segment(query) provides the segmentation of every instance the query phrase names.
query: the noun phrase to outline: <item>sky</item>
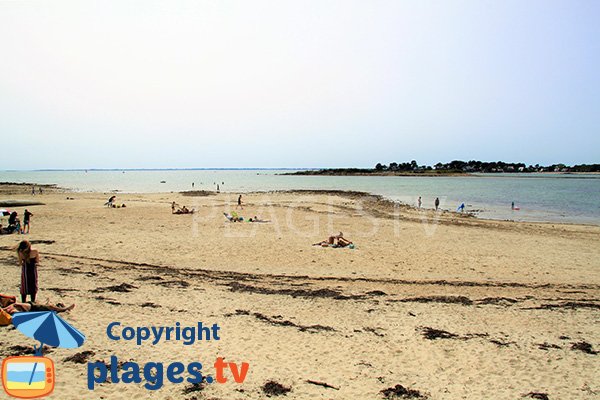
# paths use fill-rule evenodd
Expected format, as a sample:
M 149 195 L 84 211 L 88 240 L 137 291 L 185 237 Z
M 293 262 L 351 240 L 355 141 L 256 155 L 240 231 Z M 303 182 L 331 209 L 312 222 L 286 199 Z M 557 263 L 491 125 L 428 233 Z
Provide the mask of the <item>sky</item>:
M 0 136 L 5 144 L 0 169 L 86 168 L 371 167 L 375 164 L 416 160 L 422 165 L 459 159 L 553 164 L 600 163 L 600 2 L 595 0 L 401 1 L 305 0 L 133 1 L 0 1 Z

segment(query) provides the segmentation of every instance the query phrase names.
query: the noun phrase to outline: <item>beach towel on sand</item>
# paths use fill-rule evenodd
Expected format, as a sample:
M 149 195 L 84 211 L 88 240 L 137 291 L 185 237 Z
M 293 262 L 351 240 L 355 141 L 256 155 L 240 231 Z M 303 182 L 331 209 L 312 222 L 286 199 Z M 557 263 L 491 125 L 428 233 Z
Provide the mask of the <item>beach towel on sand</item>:
M 11 315 L 4 311 L 5 310 L 0 309 L 0 326 L 6 326 L 11 324 L 12 323 L 12 319 Z

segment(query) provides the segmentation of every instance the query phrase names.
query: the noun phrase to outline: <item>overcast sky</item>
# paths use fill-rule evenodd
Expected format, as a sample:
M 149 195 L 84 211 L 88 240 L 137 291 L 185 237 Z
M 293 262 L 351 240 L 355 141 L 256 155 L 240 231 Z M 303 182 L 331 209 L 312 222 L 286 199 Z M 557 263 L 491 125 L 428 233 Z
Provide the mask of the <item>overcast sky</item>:
M 76 1 L 0 1 L 0 133 L 4 146 L 0 169 L 77 168 L 234 167 L 368 167 L 380 162 L 417 160 L 420 164 L 463 159 L 522 161 L 529 163 L 600 163 L 600 1 L 503 0 L 493 1 L 379 1 L 375 0 L 257 1 Z

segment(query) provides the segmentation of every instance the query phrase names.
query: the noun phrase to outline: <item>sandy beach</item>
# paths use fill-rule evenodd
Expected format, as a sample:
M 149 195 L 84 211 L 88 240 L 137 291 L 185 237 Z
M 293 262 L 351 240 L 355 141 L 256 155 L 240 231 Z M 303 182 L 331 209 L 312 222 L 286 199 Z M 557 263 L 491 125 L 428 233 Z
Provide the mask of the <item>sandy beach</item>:
M 46 353 L 56 363 L 56 398 L 124 399 L 131 398 L 187 399 L 261 399 L 268 396 L 291 399 L 382 399 L 386 398 L 471 399 L 600 399 L 600 226 L 479 220 L 454 213 L 399 207 L 377 197 L 354 193 L 294 192 L 245 194 L 239 214 L 247 218 L 257 215 L 270 223 L 229 223 L 222 213 L 235 211 L 237 194 L 184 195 L 180 193 L 118 194 L 116 203 L 127 208 L 102 207 L 111 193 L 71 193 L 56 189 L 32 197 L 20 188 L 4 184 L 0 193 L 1 200 L 36 200 L 45 205 L 12 208 L 22 215 L 26 207 L 33 213 L 30 235 L 0 235 L 0 292 L 18 296 L 20 273 L 14 247 L 26 237 L 40 253 L 38 300 L 76 304 L 75 310 L 61 315 L 88 337 L 80 350 L 54 349 Z M 90 392 L 87 387 L 87 361 L 109 361 L 115 355 L 121 362 L 204 362 L 208 374 L 216 357 L 250 365 L 245 382 L 195 386 L 166 382 L 158 391 L 147 391 L 141 384 L 103 383 Z M 137 346 L 133 341 L 111 341 L 106 334 L 107 324 L 119 320 L 123 326 L 187 326 L 219 324 L 220 341 L 199 341 L 189 347 L 175 341 Z M 0 351 L 3 357 L 31 351 L 22 347 L 37 344 L 11 327 L 1 327 Z M 324 248 L 311 245 L 341 231 L 356 248 Z M 172 215 L 171 201 L 197 210 L 193 215 Z M 83 351 L 81 363 L 64 360 Z

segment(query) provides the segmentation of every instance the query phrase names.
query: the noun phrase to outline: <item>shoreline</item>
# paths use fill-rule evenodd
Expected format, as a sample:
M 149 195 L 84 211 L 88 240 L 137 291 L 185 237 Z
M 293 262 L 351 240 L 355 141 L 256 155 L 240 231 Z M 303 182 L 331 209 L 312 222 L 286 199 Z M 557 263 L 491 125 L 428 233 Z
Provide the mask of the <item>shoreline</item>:
M 133 192 L 109 191 L 76 191 L 72 189 L 61 187 L 56 184 L 47 184 L 0 182 L 0 196 L 4 194 L 11 195 L 17 195 L 21 194 L 10 190 L 11 186 L 23 187 L 36 186 L 43 186 L 46 191 L 43 195 L 35 194 L 36 200 L 50 193 L 75 194 L 97 194 L 108 195 L 112 194 L 125 195 L 171 195 L 181 195 L 189 198 L 200 197 L 209 197 L 221 195 L 235 195 L 239 194 L 250 195 L 281 194 L 304 195 L 317 195 L 336 196 L 349 199 L 367 198 L 371 203 L 385 204 L 388 212 L 395 207 L 406 210 L 410 210 L 411 213 L 432 212 L 433 208 L 423 207 L 419 209 L 415 206 L 404 202 L 391 199 L 385 196 L 373 193 L 353 190 L 319 189 L 266 190 L 245 192 L 235 191 L 219 191 L 221 192 L 202 190 L 170 191 L 160 192 Z M 600 222 L 562 221 L 539 221 L 515 220 L 499 218 L 485 218 L 474 212 L 459 213 L 450 209 L 440 209 L 439 214 L 461 219 L 473 219 L 480 221 L 499 222 L 517 224 L 536 224 L 582 226 L 595 227 L 600 226 Z M 32 200 L 18 199 L 28 203 L 38 201 Z M 32 197 L 26 190 L 23 194 Z M 6 201 L 0 197 L 0 202 Z M 16 200 L 7 200 L 11 202 Z

